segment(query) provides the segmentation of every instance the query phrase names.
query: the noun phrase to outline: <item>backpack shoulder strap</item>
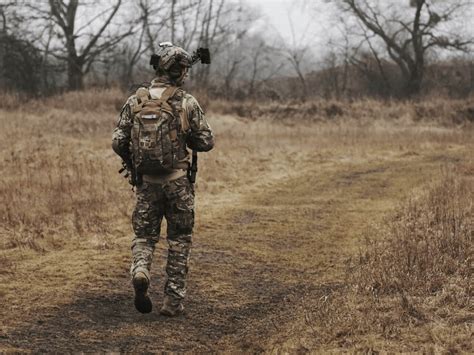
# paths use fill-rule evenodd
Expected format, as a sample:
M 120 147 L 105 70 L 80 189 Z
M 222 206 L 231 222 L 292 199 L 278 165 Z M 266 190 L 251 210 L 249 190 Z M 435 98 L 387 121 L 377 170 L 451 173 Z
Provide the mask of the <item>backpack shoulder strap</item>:
M 170 86 L 165 89 L 158 100 L 162 103 L 164 103 L 168 101 L 169 99 L 173 97 L 179 88 L 177 87 Z
M 166 87 L 159 95 L 159 97 L 153 97 L 153 95 L 152 94 L 152 99 L 149 104 L 150 105 L 156 107 L 160 107 L 166 111 L 170 112 L 174 111 L 172 106 L 169 101 L 176 93 L 178 89 L 179 88 L 170 86 L 171 87 Z
M 190 125 L 188 117 L 187 102 L 186 92 L 181 88 L 172 86 L 165 89 L 161 96 L 160 100 L 162 100 L 163 104 L 168 105 L 167 101 L 171 98 L 175 97 L 179 97 L 180 101 L 181 101 L 180 105 L 176 107 L 173 104 L 173 108 L 175 109 L 175 114 L 179 115 L 180 123 L 180 129 L 182 133 L 186 133 L 190 129 Z
M 184 92 L 182 101 L 181 106 L 180 114 L 181 128 L 182 132 L 186 132 L 190 129 L 190 125 L 188 115 L 187 102 L 188 100 L 186 96 L 186 93 Z

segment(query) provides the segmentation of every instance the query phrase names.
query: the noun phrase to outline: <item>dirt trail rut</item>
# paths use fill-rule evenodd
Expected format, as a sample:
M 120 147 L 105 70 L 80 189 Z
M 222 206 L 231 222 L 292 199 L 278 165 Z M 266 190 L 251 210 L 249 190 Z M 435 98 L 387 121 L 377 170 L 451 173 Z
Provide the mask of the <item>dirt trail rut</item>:
M 314 154 L 303 158 L 298 174 L 266 180 L 235 194 L 236 198 L 223 206 L 218 196 L 199 201 L 197 226 L 193 249 L 185 315 L 172 320 L 158 315 L 162 294 L 165 241 L 161 240 L 155 259 L 152 292 L 155 312 L 143 316 L 134 310 L 128 275 L 128 232 L 123 232 L 111 248 L 100 253 L 80 246 L 64 251 L 62 267 L 76 263 L 90 263 L 90 271 L 80 275 L 67 299 L 58 299 L 51 295 L 52 302 L 36 308 L 30 294 L 19 292 L 16 301 L 5 308 L 6 321 L 0 334 L 0 350 L 27 350 L 43 352 L 94 351 L 146 352 L 169 351 L 199 351 L 238 350 L 251 352 L 276 349 L 289 339 L 297 339 L 293 325 L 304 320 L 304 302 L 319 299 L 343 283 L 344 268 L 348 259 L 356 254 L 362 234 L 370 223 L 379 220 L 406 192 L 402 186 L 419 186 L 440 165 L 436 160 L 422 155 L 414 157 L 368 158 L 357 163 L 336 159 L 309 165 L 303 161 L 318 159 Z M 46 274 L 59 269 L 46 260 L 47 256 L 40 256 L 35 269 Z M 53 289 L 61 286 L 61 276 L 54 281 Z

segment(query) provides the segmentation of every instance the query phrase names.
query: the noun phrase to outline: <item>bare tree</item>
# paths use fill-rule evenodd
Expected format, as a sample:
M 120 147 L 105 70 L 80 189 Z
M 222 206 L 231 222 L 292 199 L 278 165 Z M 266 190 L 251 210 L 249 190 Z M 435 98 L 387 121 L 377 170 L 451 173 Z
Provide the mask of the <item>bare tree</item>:
M 122 0 L 118 0 L 111 6 L 98 8 L 101 9 L 86 19 L 80 15 L 79 9 L 88 6 L 98 6 L 79 0 L 49 0 L 46 7 L 43 3 L 30 3 L 26 5 L 37 19 L 43 19 L 46 28 L 50 28 L 50 22 L 59 28 L 61 34 L 57 36 L 62 44 L 53 49 L 49 49 L 50 42 L 48 42 L 48 51 L 58 59 L 66 62 L 67 67 L 68 89 L 73 90 L 82 89 L 84 85 L 84 76 L 90 71 L 91 66 L 98 57 L 108 49 L 114 46 L 133 33 L 131 28 L 126 28 L 111 34 L 105 34 L 122 4 Z M 84 23 L 79 25 L 79 16 Z
M 260 84 L 274 77 L 281 69 L 284 65 L 284 62 L 277 60 L 277 51 L 274 47 L 270 45 L 261 37 L 254 36 L 254 37 L 250 39 L 252 45 L 249 52 L 249 60 L 250 76 L 248 82 L 247 96 L 253 96 Z
M 290 26 L 291 34 L 291 43 L 289 43 L 283 39 L 281 39 L 281 51 L 295 72 L 301 87 L 301 91 L 300 100 L 305 101 L 308 96 L 308 87 L 305 72 L 305 65 L 308 64 L 308 57 L 310 53 L 311 44 L 311 40 L 307 37 L 309 33 L 310 22 L 306 23 L 306 29 L 297 34 L 294 27 L 294 22 L 289 12 L 288 14 L 288 22 Z
M 182 36 L 181 43 L 184 48 L 189 48 L 195 40 L 198 33 L 199 26 L 201 18 L 203 11 L 204 4 L 203 0 L 198 0 L 193 3 L 195 4 L 194 13 L 191 14 L 191 16 L 185 16 L 184 9 L 180 13 L 182 32 Z
M 18 12 L 17 4 L 13 1 L 5 2 L 0 3 L 0 89 L 20 91 L 33 95 L 37 95 L 41 90 L 41 74 L 44 67 L 44 62 L 40 50 L 36 47 L 34 42 L 28 41 L 21 29 L 21 24 L 25 22 L 27 17 L 22 13 Z
M 195 40 L 198 26 L 202 20 L 200 17 L 202 10 L 203 0 L 174 0 L 171 2 L 164 0 L 159 1 L 145 0 L 139 0 L 138 5 L 140 16 L 138 20 L 141 24 L 140 27 L 144 30 L 143 47 L 151 53 L 155 53 L 160 42 L 169 41 L 184 48 L 188 48 L 191 43 Z
M 472 2 L 468 1 L 447 1 L 443 3 L 425 0 L 410 0 L 410 4 L 413 10 L 406 9 L 406 19 L 398 13 L 392 12 L 393 8 L 381 9 L 368 0 L 338 0 L 343 9 L 355 16 L 363 27 L 370 31 L 370 33 L 365 32 L 364 36 L 375 36 L 383 42 L 388 55 L 398 66 L 403 76 L 405 83 L 405 91 L 407 95 L 415 95 L 420 92 L 425 70 L 427 53 L 431 50 L 438 49 L 446 49 L 466 51 L 473 42 L 472 38 L 463 38 L 461 34 L 446 31 L 443 27 L 452 20 L 467 6 Z M 387 16 L 391 11 L 393 16 Z
M 197 84 L 201 87 L 208 87 L 210 75 L 216 75 L 212 81 L 213 85 L 222 84 L 227 94 L 235 85 L 235 79 L 240 77 L 241 64 L 246 58 L 240 51 L 239 46 L 243 43 L 247 33 L 259 15 L 258 11 L 249 11 L 248 7 L 238 3 L 226 3 L 222 0 L 178 0 L 171 2 L 164 0 L 159 1 L 141 0 L 135 5 L 137 15 L 135 25 L 136 33 L 122 44 L 121 60 L 119 64 L 122 80 L 128 84 L 133 81 L 134 69 L 141 64 L 144 68 L 148 58 L 144 57 L 145 53 L 156 53 L 158 43 L 174 39 L 173 43 L 191 51 L 193 46 L 210 47 L 213 55 L 213 63 L 212 68 L 208 66 L 196 66 L 193 71 L 191 84 Z
M 216 7 L 215 0 L 208 0 L 208 5 L 201 23 L 200 35 L 198 41 L 200 46 L 211 48 L 215 54 L 219 48 L 218 39 L 217 40 L 218 35 L 225 31 L 225 27 L 221 24 L 223 9 L 224 11 L 224 0 L 219 0 Z M 195 76 L 200 85 L 207 87 L 209 82 L 210 70 L 210 66 L 202 66 L 204 67 L 197 68 Z
M 138 29 L 136 34 L 128 41 L 123 46 L 123 51 L 125 55 L 125 71 L 123 75 L 122 80 L 125 85 L 129 85 L 133 82 L 134 70 L 139 61 L 143 59 L 143 55 L 147 52 L 151 54 L 155 52 L 158 40 L 157 35 L 162 32 L 166 25 L 167 18 L 165 14 L 166 10 L 166 4 L 165 0 L 159 2 L 147 0 L 141 0 L 136 4 L 139 16 L 136 20 Z
M 305 73 L 304 74 L 303 68 L 305 57 L 309 50 L 309 46 L 304 45 L 300 47 L 287 47 L 283 50 L 286 57 L 296 73 L 301 85 L 302 92 L 300 98 L 304 101 L 308 98 L 308 90 Z
M 7 31 L 8 26 L 7 15 L 8 8 L 12 6 L 13 4 L 13 2 L 5 2 L 0 5 L 0 18 L 2 22 L 0 30 L 2 34 L 5 34 Z
M 371 94 L 389 96 L 394 94 L 393 88 L 387 73 L 387 68 L 393 64 L 383 57 L 383 48 L 381 48 L 374 43 L 374 35 L 372 34 L 364 27 L 359 26 L 361 31 L 360 35 L 362 38 L 357 45 L 350 48 L 347 46 L 345 52 L 346 64 L 349 64 L 360 72 L 367 81 L 367 87 Z M 350 42 L 348 34 L 349 30 L 346 26 L 346 32 L 344 37 L 346 41 L 346 46 Z M 347 65 L 344 67 L 347 69 Z
M 323 68 L 317 77 L 318 81 L 317 85 L 319 90 L 323 95 L 324 97 L 329 98 L 334 96 L 339 99 L 346 93 L 348 81 L 349 58 L 345 55 L 346 51 L 341 53 L 331 50 L 323 59 Z

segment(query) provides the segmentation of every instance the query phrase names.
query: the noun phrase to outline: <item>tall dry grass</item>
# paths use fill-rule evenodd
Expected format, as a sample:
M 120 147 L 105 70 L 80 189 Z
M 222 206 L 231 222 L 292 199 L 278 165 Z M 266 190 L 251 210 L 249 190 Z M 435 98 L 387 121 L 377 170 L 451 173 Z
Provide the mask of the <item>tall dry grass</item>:
M 117 215 L 127 215 L 128 199 L 124 198 L 119 186 L 113 184 L 114 179 L 107 171 L 115 171 L 103 156 L 94 154 L 71 144 L 44 140 L 44 144 L 35 144 L 20 151 L 11 151 L 1 168 L 2 180 L 0 195 L 3 202 L 0 206 L 2 245 L 4 249 L 19 247 L 28 247 L 42 252 L 47 246 L 57 248 L 74 241 L 76 237 L 99 235 L 105 236 L 113 231 L 113 222 Z
M 3 162 L 0 166 L 1 181 L 0 190 L 0 216 L 2 222 L 0 228 L 0 249 L 21 248 L 25 247 L 40 251 L 59 248 L 85 237 L 97 235 L 105 237 L 115 231 L 114 220 L 127 216 L 130 204 L 126 186 L 120 184 L 120 178 L 116 175 L 118 162 L 110 148 L 110 138 L 117 112 L 114 103 L 123 100 L 123 94 L 117 90 L 69 93 L 43 100 L 24 101 L 21 97 L 10 96 L 3 101 L 4 109 L 0 111 L 2 130 L 0 144 L 0 156 Z
M 117 110 L 120 108 L 127 96 L 128 95 L 115 86 L 107 89 L 99 88 L 93 88 L 83 91 L 64 92 L 64 93 L 44 98 L 33 98 L 16 93 L 0 93 L 1 100 L 0 103 L 0 109 L 12 111 L 18 111 L 39 112 L 43 113 L 52 109 L 66 109 L 70 111 L 91 112 Z
M 362 253 L 355 281 L 360 291 L 369 291 L 376 294 L 408 293 L 414 296 L 432 295 L 456 284 L 457 299 L 466 299 L 471 291 L 472 273 L 472 259 L 474 255 L 473 239 L 474 229 L 473 211 L 474 191 L 474 180 L 451 171 L 445 172 L 441 182 L 429 188 L 425 195 L 408 200 L 388 223 L 382 224 L 374 231 L 374 236 L 369 239 L 367 249 Z
M 254 119 L 258 119 L 266 117 L 285 122 L 302 119 L 315 122 L 356 120 L 360 123 L 372 122 L 376 120 L 388 120 L 402 124 L 434 123 L 446 126 L 459 125 L 468 125 L 474 123 L 474 98 L 454 100 L 447 98 L 433 96 L 420 101 L 379 100 L 370 98 L 351 101 L 324 100 L 320 99 L 306 102 L 272 102 L 262 103 L 251 101 L 235 102 L 207 99 L 207 107 L 214 112 L 239 116 Z
M 473 227 L 474 167 L 471 163 L 460 169 L 443 173 L 441 178 L 421 191 L 415 191 L 395 212 L 369 232 L 370 237 L 358 260 L 347 269 L 347 283 L 338 288 L 332 289 L 305 309 L 305 320 L 315 344 L 331 344 L 343 347 L 351 347 L 363 352 L 374 352 L 380 345 L 385 351 L 406 352 L 472 352 L 473 344 L 468 334 L 472 334 L 472 285 Z
M 288 101 L 275 101 L 261 102 L 249 100 L 243 101 L 229 101 L 211 98 L 204 92 L 198 92 L 196 96 L 205 110 L 214 114 L 231 115 L 254 120 L 264 118 L 269 118 L 287 123 L 296 120 L 304 119 L 309 121 L 318 122 L 355 120 L 361 123 L 373 122 L 375 120 L 388 120 L 403 124 L 434 123 L 446 126 L 459 125 L 468 125 L 474 123 L 474 96 L 466 99 L 455 99 L 439 96 L 427 97 L 420 101 L 381 100 L 368 98 L 357 100 L 330 100 L 318 99 L 306 102 Z M 13 93 L 1 93 L 0 109 L 44 112 L 53 109 L 65 109 L 77 112 L 118 111 L 130 93 L 124 92 L 117 87 L 107 89 L 97 88 L 84 91 L 69 92 L 46 98 L 32 99 Z
M 128 95 L 115 88 L 107 90 L 94 90 L 67 93 L 41 100 L 29 100 L 13 95 L 4 95 L 0 100 L 0 119 L 2 126 L 0 137 L 0 157 L 4 163 L 0 167 L 1 180 L 0 197 L 4 203 L 0 205 L 2 223 L 0 227 L 2 248 L 29 247 L 39 250 L 60 247 L 74 239 L 96 235 L 114 236 L 118 220 L 121 224 L 128 221 L 133 202 L 130 186 L 116 173 L 121 164 L 110 148 L 111 136 L 119 110 Z M 410 119 L 402 115 L 412 110 L 394 104 L 388 107 L 376 101 L 352 103 L 366 118 L 362 120 L 353 120 L 348 103 L 308 103 L 300 107 L 292 104 L 275 104 L 261 108 L 266 114 L 255 118 L 220 114 L 219 101 L 210 103 L 209 121 L 216 132 L 216 150 L 201 156 L 198 183 L 199 194 L 235 194 L 261 179 L 262 174 L 277 177 L 283 177 L 317 160 L 333 158 L 348 159 L 364 157 L 375 151 L 415 151 L 427 144 L 440 147 L 449 144 L 467 144 L 472 137 L 469 130 L 436 125 L 406 124 Z M 335 104 L 342 106 L 344 114 L 336 119 L 299 120 L 308 114 L 306 107 Z M 286 115 L 286 120 L 279 119 L 286 106 L 291 107 L 295 114 Z M 321 109 L 315 111 L 316 116 Z

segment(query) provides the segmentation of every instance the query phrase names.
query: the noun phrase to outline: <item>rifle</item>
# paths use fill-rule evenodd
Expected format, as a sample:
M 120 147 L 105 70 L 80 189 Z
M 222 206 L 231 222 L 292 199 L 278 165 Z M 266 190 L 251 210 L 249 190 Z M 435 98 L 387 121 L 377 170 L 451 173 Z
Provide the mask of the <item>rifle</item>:
M 198 151 L 194 150 L 192 152 L 192 162 L 187 172 L 187 176 L 190 182 L 194 184 L 196 180 L 197 170 L 198 172 L 198 167 L 197 162 L 198 164 L 198 157 L 197 152 Z
M 137 173 L 131 161 L 128 161 L 122 160 L 122 168 L 118 171 L 120 175 L 121 174 L 125 171 L 124 178 L 127 178 L 129 183 L 134 187 L 136 186 L 140 186 L 142 183 L 142 179 L 141 175 Z

